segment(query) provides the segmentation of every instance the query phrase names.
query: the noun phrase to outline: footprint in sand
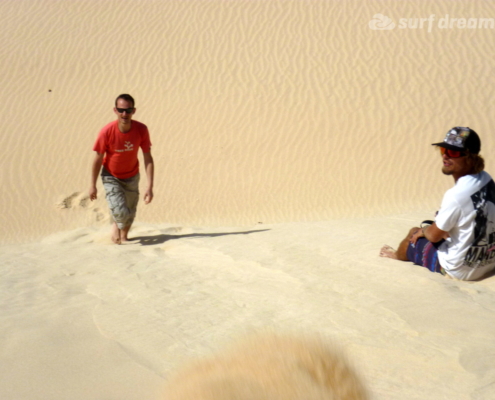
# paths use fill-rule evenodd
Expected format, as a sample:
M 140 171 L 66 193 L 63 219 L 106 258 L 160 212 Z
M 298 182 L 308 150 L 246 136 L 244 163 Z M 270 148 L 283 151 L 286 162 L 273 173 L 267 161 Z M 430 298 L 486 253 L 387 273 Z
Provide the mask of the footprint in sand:
M 97 222 L 102 221 L 106 219 L 106 215 L 99 208 L 95 208 L 92 210 L 94 214 L 95 212 L 95 218 Z
M 57 203 L 57 207 L 61 209 L 82 208 L 91 208 L 91 203 L 89 197 L 85 194 L 79 192 L 75 192 L 70 195 L 66 197 L 61 201 Z
M 98 222 L 108 219 L 107 216 L 100 208 L 96 207 L 96 204 L 91 202 L 88 195 L 80 192 L 75 192 L 57 203 L 57 207 L 62 210 L 80 210 L 90 212 L 93 214 L 95 220 Z
M 86 208 L 90 202 L 89 196 L 83 196 L 79 201 L 79 205 L 84 208 Z
M 57 207 L 61 209 L 68 209 L 73 207 L 74 201 L 80 193 L 76 192 L 67 197 L 57 204 Z

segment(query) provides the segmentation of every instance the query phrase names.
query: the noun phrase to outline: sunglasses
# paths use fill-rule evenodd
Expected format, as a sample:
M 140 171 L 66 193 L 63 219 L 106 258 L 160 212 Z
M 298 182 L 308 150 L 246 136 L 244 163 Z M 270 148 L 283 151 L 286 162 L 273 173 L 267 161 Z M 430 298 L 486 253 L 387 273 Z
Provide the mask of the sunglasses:
M 441 156 L 446 155 L 450 158 L 458 158 L 466 156 L 466 153 L 457 150 L 453 150 L 442 147 L 440 147 Z
M 128 114 L 129 114 L 133 113 L 134 109 L 135 108 L 116 108 L 117 111 L 122 114 L 125 112 Z

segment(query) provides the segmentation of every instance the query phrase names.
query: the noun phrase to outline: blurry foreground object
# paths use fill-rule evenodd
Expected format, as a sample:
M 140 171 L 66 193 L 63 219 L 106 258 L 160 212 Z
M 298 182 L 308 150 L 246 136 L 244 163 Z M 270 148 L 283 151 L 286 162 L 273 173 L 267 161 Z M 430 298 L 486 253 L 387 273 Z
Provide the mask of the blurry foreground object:
M 368 396 L 361 381 L 340 352 L 326 345 L 319 339 L 266 334 L 252 337 L 216 356 L 196 362 L 173 376 L 166 388 L 163 400 L 366 400 Z

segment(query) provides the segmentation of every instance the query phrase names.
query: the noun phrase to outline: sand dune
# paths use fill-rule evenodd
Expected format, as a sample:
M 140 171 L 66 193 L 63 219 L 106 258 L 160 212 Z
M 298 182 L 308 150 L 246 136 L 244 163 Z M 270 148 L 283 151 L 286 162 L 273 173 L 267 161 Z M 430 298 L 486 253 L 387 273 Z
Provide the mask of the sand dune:
M 141 221 L 213 225 L 249 225 L 259 222 L 283 222 L 398 213 L 423 207 L 434 208 L 450 183 L 437 173 L 437 162 L 429 144 L 440 139 L 452 125 L 471 125 L 484 139 L 483 152 L 490 155 L 495 149 L 491 139 L 492 59 L 487 57 L 494 45 L 493 29 L 398 29 L 399 18 L 441 16 L 491 17 L 491 2 L 438 2 L 434 4 L 348 1 L 236 1 L 100 2 L 1 2 L 0 7 L 3 30 L 2 102 L 7 125 L 2 140 L 3 206 L 1 240 L 15 242 L 99 222 L 99 211 L 77 206 L 73 213 L 56 206 L 74 193 L 87 193 L 91 148 L 99 129 L 114 118 L 112 103 L 117 94 L 130 91 L 138 101 L 136 119 L 149 125 L 157 167 L 156 202 L 140 211 Z M 368 25 L 376 13 L 388 14 L 398 25 L 393 31 L 373 31 Z M 94 207 L 106 209 L 103 200 Z M 488 170 L 494 166 L 488 158 Z
M 171 1 L 0 1 L 2 102 L 5 128 L 0 138 L 0 180 L 2 184 L 0 223 L 0 305 L 0 398 L 9 400 L 60 399 L 140 399 L 158 396 L 166 380 L 183 362 L 204 356 L 247 333 L 268 328 L 283 332 L 315 332 L 340 344 L 362 374 L 373 399 L 494 399 L 494 277 L 475 283 L 458 282 L 376 256 L 382 244 L 396 245 L 410 226 L 432 217 L 452 179 L 441 175 L 439 157 L 431 147 L 452 125 L 470 126 L 481 135 L 487 171 L 495 173 L 492 111 L 495 26 L 459 27 L 459 19 L 483 24 L 482 19 L 495 18 L 492 1 L 380 2 L 317 0 L 252 1 L 245 0 Z M 155 201 L 139 207 L 133 245 L 112 246 L 109 237 L 110 220 L 101 185 L 98 201 L 88 201 L 92 145 L 100 128 L 113 119 L 113 98 L 126 91 L 136 97 L 136 119 L 149 125 L 156 168 Z

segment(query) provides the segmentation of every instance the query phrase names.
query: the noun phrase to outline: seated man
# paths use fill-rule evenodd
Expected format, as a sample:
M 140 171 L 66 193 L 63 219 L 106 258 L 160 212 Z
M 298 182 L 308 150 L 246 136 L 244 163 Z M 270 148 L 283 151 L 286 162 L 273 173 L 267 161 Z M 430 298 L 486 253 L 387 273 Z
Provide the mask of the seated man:
M 484 171 L 484 159 L 479 155 L 481 144 L 480 137 L 471 128 L 455 127 L 448 132 L 443 142 L 432 144 L 439 147 L 443 162 L 442 172 L 446 175 L 452 175 L 455 181 L 455 186 L 446 192 L 434 222 L 421 228 L 412 228 L 396 250 L 387 245 L 381 249 L 380 256 L 411 262 L 427 268 L 433 272 L 439 272 L 461 280 L 473 280 L 480 279 L 495 269 L 495 183 L 489 174 Z

